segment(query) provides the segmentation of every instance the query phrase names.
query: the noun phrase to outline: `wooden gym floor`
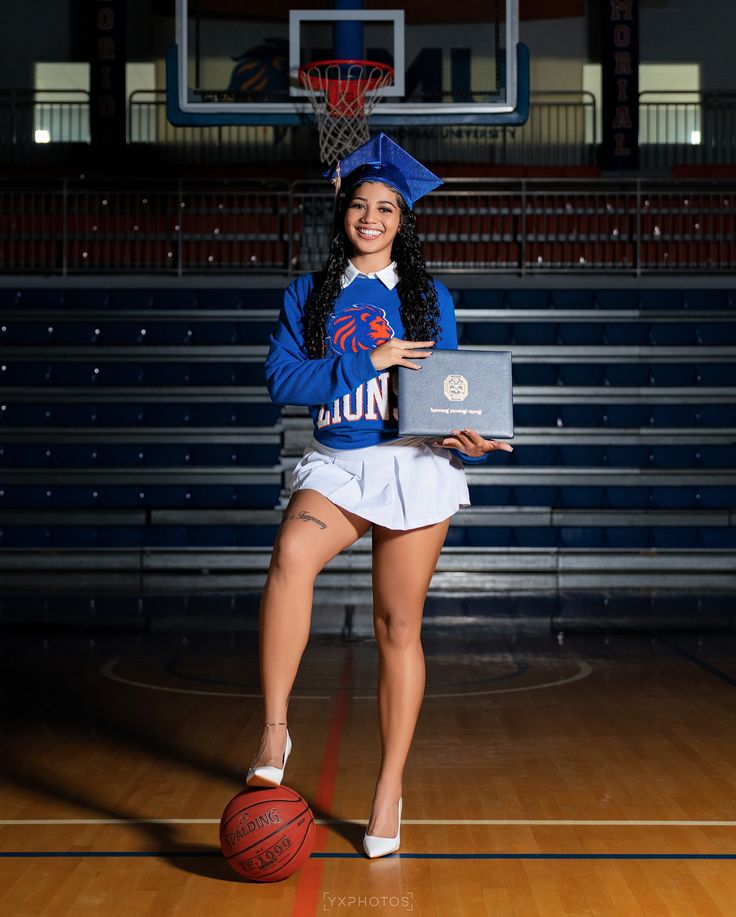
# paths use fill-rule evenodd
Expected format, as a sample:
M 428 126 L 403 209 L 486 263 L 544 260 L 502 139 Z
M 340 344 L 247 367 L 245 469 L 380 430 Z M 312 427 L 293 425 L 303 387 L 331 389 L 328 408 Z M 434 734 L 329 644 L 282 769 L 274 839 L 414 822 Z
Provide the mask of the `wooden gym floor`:
M 736 915 L 736 638 L 726 635 L 613 635 L 497 634 L 492 626 L 458 624 L 426 629 L 427 691 L 405 777 L 401 854 L 368 862 L 360 845 L 373 792 L 379 749 L 375 699 L 376 647 L 366 631 L 351 641 L 313 632 L 290 703 L 289 718 L 294 745 L 284 782 L 307 797 L 319 821 L 315 853 L 299 873 L 275 885 L 246 883 L 232 872 L 219 854 L 217 826 L 224 803 L 237 791 L 261 729 L 256 634 L 55 635 L 2 638 L 0 678 L 3 719 L 0 815 L 0 913 L 20 917 L 54 917 L 236 914 L 251 917 L 294 917 L 403 914 L 468 917 Z

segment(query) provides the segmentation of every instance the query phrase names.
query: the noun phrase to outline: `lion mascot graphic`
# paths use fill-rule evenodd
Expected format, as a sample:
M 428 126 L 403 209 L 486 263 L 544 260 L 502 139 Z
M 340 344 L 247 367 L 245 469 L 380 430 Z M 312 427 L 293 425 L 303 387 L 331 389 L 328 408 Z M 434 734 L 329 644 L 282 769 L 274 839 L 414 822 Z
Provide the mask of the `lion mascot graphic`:
M 385 311 L 381 308 L 370 304 L 359 303 L 347 307 L 332 317 L 328 324 L 327 335 L 331 349 L 337 353 L 356 352 L 363 350 L 371 350 L 393 337 L 394 333 L 387 320 Z

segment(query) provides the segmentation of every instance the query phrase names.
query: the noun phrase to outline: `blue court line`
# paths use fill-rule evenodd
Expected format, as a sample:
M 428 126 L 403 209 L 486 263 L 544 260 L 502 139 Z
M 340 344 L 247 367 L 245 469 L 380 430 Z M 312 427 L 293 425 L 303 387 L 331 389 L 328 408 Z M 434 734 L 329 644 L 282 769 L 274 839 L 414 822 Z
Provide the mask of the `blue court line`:
M 388 855 L 392 858 L 452 860 L 462 859 L 473 860 L 736 860 L 736 853 L 718 854 L 683 853 L 526 853 L 397 853 Z M 203 852 L 167 851 L 46 851 L 7 852 L 0 852 L 0 858 L 204 858 L 223 858 L 219 851 Z M 367 859 L 362 853 L 352 853 L 313 852 L 309 858 L 352 859 Z
M 713 664 L 667 640 L 658 636 L 657 639 L 666 646 L 673 650 L 684 658 L 692 662 L 701 668 L 730 685 L 736 688 L 736 679 Z

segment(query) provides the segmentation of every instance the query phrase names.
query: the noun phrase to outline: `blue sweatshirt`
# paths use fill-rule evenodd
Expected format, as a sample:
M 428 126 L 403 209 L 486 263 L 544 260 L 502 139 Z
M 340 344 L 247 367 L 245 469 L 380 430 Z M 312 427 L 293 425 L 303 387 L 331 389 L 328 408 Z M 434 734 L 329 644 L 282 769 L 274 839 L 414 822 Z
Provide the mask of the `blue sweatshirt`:
M 270 337 L 270 346 L 265 365 L 265 377 L 270 398 L 275 404 L 306 405 L 314 423 L 314 438 L 330 448 L 343 449 L 361 448 L 398 438 L 398 425 L 395 415 L 396 400 L 389 369 L 377 370 L 370 359 L 370 351 L 392 337 L 404 338 L 397 288 L 390 290 L 378 279 L 358 275 L 337 297 L 334 309 L 326 323 L 328 356 L 317 359 L 308 357 L 303 338 L 303 309 L 314 284 L 314 274 L 297 277 L 286 289 L 278 323 Z M 433 279 L 438 296 L 440 333 L 432 349 L 458 349 L 453 298 L 444 285 Z M 472 457 L 452 448 L 465 463 L 480 463 L 488 456 Z

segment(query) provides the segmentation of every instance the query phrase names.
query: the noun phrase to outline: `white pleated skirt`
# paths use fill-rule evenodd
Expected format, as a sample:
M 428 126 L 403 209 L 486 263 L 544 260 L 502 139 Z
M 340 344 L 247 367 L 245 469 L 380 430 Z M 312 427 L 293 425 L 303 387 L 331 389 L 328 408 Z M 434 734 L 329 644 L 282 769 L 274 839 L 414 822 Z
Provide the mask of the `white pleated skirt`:
M 407 530 L 435 523 L 448 518 L 461 508 L 471 506 L 463 461 L 448 449 L 430 445 L 420 437 L 402 437 L 395 440 L 359 449 L 338 450 L 326 446 L 312 438 L 291 475 L 290 490 L 292 494 L 301 489 L 314 489 L 337 505 L 376 524 L 392 529 Z

